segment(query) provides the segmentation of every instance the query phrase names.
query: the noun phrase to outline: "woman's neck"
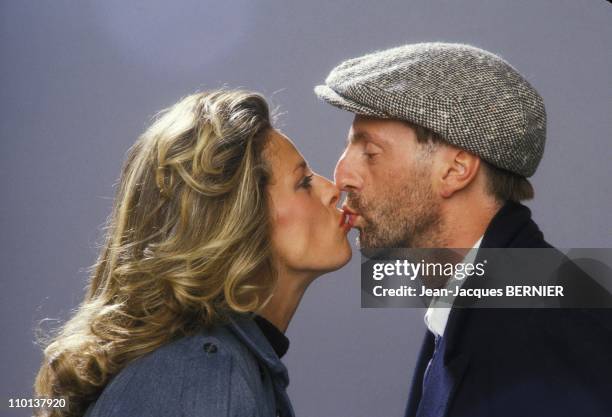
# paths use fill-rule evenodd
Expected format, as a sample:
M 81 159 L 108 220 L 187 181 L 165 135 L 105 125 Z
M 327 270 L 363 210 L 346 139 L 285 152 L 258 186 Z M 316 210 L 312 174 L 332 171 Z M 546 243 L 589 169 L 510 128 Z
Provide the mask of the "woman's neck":
M 284 333 L 287 329 L 290 322 L 298 306 L 305 291 L 314 278 L 302 273 L 285 271 L 280 273 L 278 277 L 277 282 L 270 300 L 258 314 L 263 317 Z

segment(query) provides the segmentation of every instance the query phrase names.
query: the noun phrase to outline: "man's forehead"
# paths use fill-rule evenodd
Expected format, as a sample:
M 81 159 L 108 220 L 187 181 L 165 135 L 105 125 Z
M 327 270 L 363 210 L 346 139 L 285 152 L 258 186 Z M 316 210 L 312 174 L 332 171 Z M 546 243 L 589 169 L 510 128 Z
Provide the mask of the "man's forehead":
M 356 115 L 350 129 L 348 139 L 350 142 L 371 141 L 390 144 L 399 139 L 401 140 L 406 134 L 410 134 L 411 129 L 408 125 L 401 121 L 392 119 L 386 119 Z
M 352 142 L 367 141 L 373 138 L 374 136 L 375 140 L 378 135 L 375 134 L 373 135 L 366 129 L 360 128 L 356 128 L 353 126 L 350 131 L 349 134 L 349 140 Z

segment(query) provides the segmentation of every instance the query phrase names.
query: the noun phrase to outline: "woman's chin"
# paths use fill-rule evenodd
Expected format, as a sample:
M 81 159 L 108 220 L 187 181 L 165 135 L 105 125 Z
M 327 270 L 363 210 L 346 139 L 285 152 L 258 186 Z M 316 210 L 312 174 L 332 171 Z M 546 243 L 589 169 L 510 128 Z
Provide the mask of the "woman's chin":
M 309 271 L 309 274 L 315 279 L 321 276 L 340 269 L 346 265 L 352 258 L 352 249 L 350 244 L 347 239 L 343 241 L 319 251 L 315 254 L 310 252 L 307 260 L 302 257 L 299 267 L 295 266 L 290 269 L 305 271 Z
M 336 251 L 333 252 L 335 258 L 329 260 L 329 267 L 327 267 L 323 273 L 327 273 L 335 271 L 340 269 L 346 265 L 350 261 L 352 257 L 352 249 L 350 245 L 347 240 L 343 246 Z

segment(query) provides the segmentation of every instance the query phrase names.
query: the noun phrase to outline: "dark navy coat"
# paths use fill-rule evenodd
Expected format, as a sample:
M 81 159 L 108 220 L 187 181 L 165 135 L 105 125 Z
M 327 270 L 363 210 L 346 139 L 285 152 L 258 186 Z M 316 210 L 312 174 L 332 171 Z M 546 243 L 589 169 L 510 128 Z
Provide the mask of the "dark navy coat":
M 523 417 L 527 416 L 542 417 L 596 417 L 612 416 L 612 318 L 610 309 L 452 309 L 445 332 L 440 340 L 433 360 L 434 338 L 430 332 L 426 333 L 413 378 L 405 417 Z M 481 248 L 550 248 L 538 227 L 532 220 L 530 209 L 518 203 L 506 203 L 492 220 L 484 235 Z M 430 359 L 432 359 L 425 383 L 424 374 Z

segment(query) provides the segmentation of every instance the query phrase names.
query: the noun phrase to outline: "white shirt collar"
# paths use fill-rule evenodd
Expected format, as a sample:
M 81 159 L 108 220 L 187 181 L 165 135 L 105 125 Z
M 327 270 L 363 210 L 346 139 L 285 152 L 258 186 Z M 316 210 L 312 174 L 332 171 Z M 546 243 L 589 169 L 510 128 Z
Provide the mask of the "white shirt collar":
M 442 302 L 436 297 L 434 297 L 431 302 L 429 307 L 424 317 L 425 324 L 434 335 L 443 336 L 450 313 L 452 307 L 445 307 L 448 305 L 448 301 L 453 302 L 453 300 L 446 297 L 444 302 Z M 481 236 L 470 251 L 466 255 L 463 260 L 464 263 L 473 263 L 475 259 L 483 237 Z M 452 277 L 446 285 L 446 287 L 457 284 L 461 285 L 466 279 L 460 280 Z

